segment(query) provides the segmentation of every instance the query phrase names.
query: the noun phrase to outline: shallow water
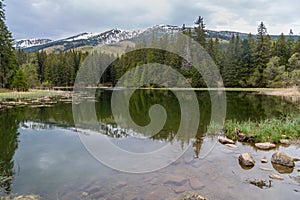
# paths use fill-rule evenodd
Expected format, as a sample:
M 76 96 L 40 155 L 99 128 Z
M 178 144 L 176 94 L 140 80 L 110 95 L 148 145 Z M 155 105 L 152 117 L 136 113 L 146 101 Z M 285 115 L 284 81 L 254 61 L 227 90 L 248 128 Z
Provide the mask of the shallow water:
M 300 157 L 299 147 L 292 145 L 288 147 L 279 146 L 273 151 L 259 151 L 251 146 L 238 143 L 238 149 L 232 149 L 217 142 L 218 136 L 205 134 L 209 123 L 210 109 L 209 95 L 205 92 L 197 92 L 201 114 L 201 118 L 197 135 L 192 137 L 188 134 L 184 137 L 174 139 L 173 134 L 177 131 L 180 120 L 180 110 L 174 95 L 165 91 L 143 91 L 135 92 L 130 105 L 133 120 L 140 125 L 145 125 L 149 123 L 150 119 L 147 115 L 149 107 L 157 102 L 165 106 L 168 114 L 168 119 L 162 131 L 154 137 L 149 138 L 146 134 L 136 134 L 132 129 L 117 127 L 111 114 L 110 101 L 112 91 L 98 91 L 96 98 L 97 117 L 102 124 L 103 135 L 95 136 L 89 131 L 75 130 L 72 112 L 72 105 L 60 103 L 50 108 L 36 108 L 24 107 L 0 112 L 1 126 L 0 167 L 2 175 L 13 176 L 13 180 L 5 182 L 2 187 L 17 194 L 25 194 L 32 193 L 37 194 L 46 199 L 179 199 L 186 192 L 196 192 L 210 199 L 300 199 L 300 174 L 297 170 L 300 166 L 299 162 L 290 174 L 281 174 L 283 181 L 271 180 L 271 187 L 260 188 L 249 183 L 249 179 L 265 180 L 269 182 L 269 173 L 279 173 L 273 167 L 270 161 L 273 153 L 278 149 L 296 157 Z M 167 144 L 187 146 L 191 145 L 180 158 L 166 167 L 159 170 L 146 173 L 135 174 L 122 172 L 108 167 L 93 157 L 82 143 L 84 137 L 91 138 L 96 137 L 107 138 L 114 144 L 128 151 L 142 153 L 158 149 Z M 266 118 L 282 116 L 291 113 L 299 113 L 298 105 L 277 97 L 262 96 L 249 93 L 227 92 L 227 119 L 235 118 L 241 120 Z M 250 152 L 257 164 L 252 169 L 246 170 L 241 167 L 238 162 L 238 155 L 245 152 Z M 145 156 L 145 163 L 155 162 L 154 158 Z M 263 156 L 267 157 L 268 163 L 263 165 L 260 161 Z M 107 156 L 113 160 L 118 158 L 107 152 Z M 269 168 L 274 171 L 262 171 L 260 167 Z

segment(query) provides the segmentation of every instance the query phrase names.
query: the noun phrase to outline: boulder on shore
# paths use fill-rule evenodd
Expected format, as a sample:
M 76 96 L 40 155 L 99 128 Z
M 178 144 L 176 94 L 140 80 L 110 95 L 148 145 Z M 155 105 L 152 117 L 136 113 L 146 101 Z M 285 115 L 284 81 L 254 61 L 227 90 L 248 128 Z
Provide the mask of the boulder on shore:
M 241 164 L 247 167 L 253 167 L 255 164 L 255 162 L 252 156 L 248 153 L 244 153 L 239 156 L 239 160 L 240 164 Z
M 241 142 L 249 142 L 251 143 L 255 141 L 256 137 L 257 136 L 252 136 L 244 134 L 242 131 L 236 128 L 235 130 L 238 137 L 238 141 Z
M 282 165 L 288 167 L 294 167 L 295 165 L 294 161 L 297 161 L 298 159 L 291 157 L 285 153 L 280 151 L 275 152 L 272 156 L 271 161 L 271 162 L 275 164 Z
M 255 147 L 262 150 L 268 150 L 276 147 L 276 145 L 272 143 L 268 142 L 264 142 L 266 143 L 255 143 Z

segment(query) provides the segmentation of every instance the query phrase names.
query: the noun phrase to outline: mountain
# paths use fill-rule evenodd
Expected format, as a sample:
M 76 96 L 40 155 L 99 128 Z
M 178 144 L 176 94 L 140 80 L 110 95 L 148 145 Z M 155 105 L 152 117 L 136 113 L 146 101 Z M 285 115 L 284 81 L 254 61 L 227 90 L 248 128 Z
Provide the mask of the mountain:
M 98 46 L 117 43 L 118 42 L 126 40 L 134 43 L 141 39 L 146 38 L 150 39 L 154 31 L 158 36 L 162 37 L 165 33 L 174 33 L 178 32 L 182 29 L 178 26 L 166 25 L 157 25 L 152 27 L 140 30 L 134 30 L 130 31 L 126 30 L 114 29 L 100 33 L 89 33 L 85 32 L 80 34 L 63 39 L 54 41 L 47 39 L 31 39 L 17 40 L 13 43 L 17 49 L 20 48 L 24 49 L 25 52 L 32 52 L 36 51 L 43 50 L 51 52 L 56 51 L 67 51 L 71 49 Z M 239 35 L 241 39 L 246 38 L 248 34 L 244 33 L 229 31 L 219 31 L 207 30 L 207 38 L 218 38 L 224 40 L 229 41 L 232 35 Z M 271 38 L 274 39 L 280 37 L 276 35 L 271 35 Z M 254 39 L 257 36 L 253 35 Z M 296 38 L 299 36 L 295 36 L 295 40 Z
M 25 39 L 15 40 L 13 41 L 13 45 L 16 49 L 23 48 L 27 48 L 35 46 L 42 45 L 52 42 L 52 40 L 48 39 L 38 39 L 32 38 L 34 39 Z

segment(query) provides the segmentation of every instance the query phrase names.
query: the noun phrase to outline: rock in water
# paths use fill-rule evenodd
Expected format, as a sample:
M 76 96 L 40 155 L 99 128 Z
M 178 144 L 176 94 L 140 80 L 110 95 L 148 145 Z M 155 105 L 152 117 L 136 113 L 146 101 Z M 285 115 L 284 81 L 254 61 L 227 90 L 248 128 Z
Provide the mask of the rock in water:
M 289 140 L 285 139 L 280 139 L 280 143 L 284 145 L 289 145 L 290 144 Z
M 256 148 L 264 150 L 268 150 L 276 147 L 276 145 L 272 143 L 268 142 L 264 143 L 256 143 L 255 146 Z
M 225 146 L 232 148 L 237 148 L 239 147 L 233 144 L 225 144 Z
M 294 159 L 283 152 L 279 151 L 275 152 L 272 156 L 271 161 L 272 163 L 281 165 L 289 167 L 293 167 L 295 166 Z
M 252 156 L 248 153 L 244 153 L 240 155 L 239 158 L 239 162 L 243 165 L 247 167 L 253 167 L 255 164 L 255 162 Z
M 172 175 L 170 176 L 166 176 L 165 180 L 162 182 L 165 184 L 180 186 L 185 184 L 187 180 L 185 177 L 181 176 L 178 176 Z
M 226 138 L 219 138 L 218 141 L 222 144 L 234 144 L 234 141 L 230 139 Z
M 284 180 L 284 178 L 276 174 L 271 174 L 270 173 L 269 178 L 274 179 L 280 180 Z

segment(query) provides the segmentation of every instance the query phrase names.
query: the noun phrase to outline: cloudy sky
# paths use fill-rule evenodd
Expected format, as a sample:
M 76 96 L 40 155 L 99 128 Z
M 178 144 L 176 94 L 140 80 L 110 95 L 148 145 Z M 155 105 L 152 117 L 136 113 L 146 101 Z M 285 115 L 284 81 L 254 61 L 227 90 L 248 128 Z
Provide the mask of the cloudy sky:
M 299 34 L 300 30 L 300 17 L 299 10 L 300 6 L 298 0 L 287 0 L 283 1 L 275 0 L 148 0 L 46 0 L 5 0 L 7 24 L 15 39 L 26 38 L 43 38 L 58 39 L 63 38 L 84 32 L 100 32 L 114 28 L 129 29 L 143 28 L 159 24 L 168 24 L 182 26 L 182 24 L 191 25 L 199 15 L 203 16 L 208 29 L 217 30 L 227 30 L 256 33 L 257 26 L 263 20 L 270 34 L 279 34 L 283 32 L 288 35 L 289 30 L 293 28 L 294 34 Z

